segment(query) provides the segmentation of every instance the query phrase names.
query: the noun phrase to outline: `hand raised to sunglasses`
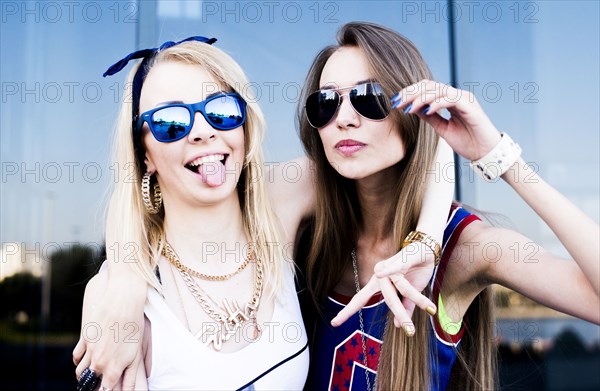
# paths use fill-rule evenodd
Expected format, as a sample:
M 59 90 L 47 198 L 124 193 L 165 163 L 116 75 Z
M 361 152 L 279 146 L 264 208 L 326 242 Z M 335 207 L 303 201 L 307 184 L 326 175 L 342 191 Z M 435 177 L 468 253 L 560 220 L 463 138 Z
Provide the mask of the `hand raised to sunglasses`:
M 436 313 L 436 307 L 433 302 L 421 293 L 427 285 L 431 278 L 434 266 L 434 255 L 422 242 L 414 242 L 405 247 L 395 255 L 378 263 L 375 267 L 375 271 L 387 274 L 383 277 L 379 278 L 374 274 L 369 281 L 332 320 L 331 324 L 335 327 L 340 325 L 365 306 L 374 294 L 381 292 L 386 303 L 394 315 L 394 326 L 402 327 L 408 336 L 413 336 L 415 328 L 411 318 L 416 306 L 426 311 L 432 315 Z M 403 296 L 401 301 L 398 295 L 398 291 Z
M 499 142 L 501 137 L 499 132 L 481 107 L 473 94 L 468 91 L 457 89 L 445 84 L 429 80 L 422 80 L 403 89 L 392 99 L 392 106 L 402 110 L 408 114 L 415 114 L 431 125 L 440 136 L 445 139 L 452 149 L 465 158 L 471 160 L 476 160 L 484 156 L 494 148 Z M 451 116 L 448 120 L 438 113 L 443 109 L 447 109 Z

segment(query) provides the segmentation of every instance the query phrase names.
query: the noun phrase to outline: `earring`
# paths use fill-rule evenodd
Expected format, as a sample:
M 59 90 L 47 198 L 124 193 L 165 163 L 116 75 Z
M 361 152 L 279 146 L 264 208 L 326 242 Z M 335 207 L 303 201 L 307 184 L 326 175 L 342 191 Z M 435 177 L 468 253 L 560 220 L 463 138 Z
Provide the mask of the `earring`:
M 150 182 L 151 174 L 147 171 L 143 176 L 141 188 L 142 194 L 142 198 L 145 206 L 147 210 L 150 214 L 156 214 L 159 212 L 162 205 L 162 196 L 158 182 L 153 185 L 154 194 L 153 197 L 150 193 Z

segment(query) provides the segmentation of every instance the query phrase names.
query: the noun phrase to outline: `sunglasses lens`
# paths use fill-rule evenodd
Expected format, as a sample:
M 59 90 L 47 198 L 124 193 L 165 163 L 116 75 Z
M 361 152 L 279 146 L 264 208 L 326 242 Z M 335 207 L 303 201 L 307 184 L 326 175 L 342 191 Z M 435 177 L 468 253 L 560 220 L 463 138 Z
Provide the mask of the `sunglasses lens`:
M 190 124 L 190 114 L 187 108 L 183 107 L 167 107 L 157 111 L 152 116 L 150 125 L 157 140 L 159 141 L 166 142 L 178 139 L 184 136 Z
M 235 94 L 225 95 L 223 94 L 195 104 L 177 105 L 168 106 L 158 109 L 151 114 L 146 113 L 142 114 L 142 118 L 138 122 L 138 129 L 140 129 L 144 120 L 148 123 L 156 139 L 162 142 L 170 142 L 178 140 L 186 136 L 190 132 L 194 118 L 195 112 L 201 112 L 209 124 L 214 128 L 218 130 L 231 130 L 240 126 L 244 123 L 246 115 L 246 103 L 239 95 Z
M 373 120 L 381 120 L 387 117 L 389 113 L 389 107 L 381 86 L 376 83 L 367 83 L 355 87 L 349 94 L 350 99 L 353 106 L 357 112 L 366 118 Z
M 243 125 L 245 118 L 245 103 L 240 97 L 229 95 L 225 95 L 216 98 L 206 103 L 205 107 L 206 119 L 215 128 L 221 130 L 231 130 Z
M 316 128 L 322 127 L 328 124 L 334 116 L 337 110 L 339 102 L 339 95 L 336 91 L 330 90 L 320 90 L 309 95 L 306 101 L 306 112 L 309 123 Z

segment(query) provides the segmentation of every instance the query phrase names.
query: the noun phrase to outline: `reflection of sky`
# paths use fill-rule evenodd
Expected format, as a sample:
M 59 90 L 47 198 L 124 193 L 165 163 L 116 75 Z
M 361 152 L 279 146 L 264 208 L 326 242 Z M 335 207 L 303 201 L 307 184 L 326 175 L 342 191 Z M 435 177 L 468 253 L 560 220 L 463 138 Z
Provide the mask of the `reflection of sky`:
M 135 23 L 115 23 L 106 7 L 102 8 L 102 17 L 95 22 L 95 4 L 87 8 L 86 21 L 82 14 L 85 3 L 78 3 L 71 18 L 65 5 L 62 9 L 62 18 L 56 19 L 55 8 L 44 8 L 45 2 L 9 2 L 24 7 L 15 15 L 7 14 L 7 2 L 3 2 L 1 41 L 2 116 L 1 149 L 4 176 L 7 168 L 17 166 L 19 175 L 10 175 L 2 181 L 2 242 L 11 241 L 31 243 L 38 241 L 57 241 L 61 243 L 74 240 L 99 241 L 104 219 L 97 213 L 112 176 L 108 161 L 110 136 L 117 111 L 115 94 L 120 93 L 115 80 L 102 79 L 101 74 L 124 50 L 135 45 Z M 14 95 L 9 94 L 15 86 L 17 90 Z
M 33 13 L 3 8 L 0 39 L 2 92 L 1 119 L 2 198 L 1 203 L 1 242 L 100 241 L 103 228 L 102 203 L 116 175 L 127 175 L 109 162 L 110 139 L 126 72 L 104 79 L 101 72 L 136 47 L 136 34 L 145 46 L 198 34 L 218 37 L 217 45 L 232 55 L 246 71 L 270 125 L 266 148 L 268 161 L 282 161 L 303 153 L 294 128 L 294 111 L 298 90 L 313 57 L 322 46 L 333 42 L 335 32 L 343 21 L 366 20 L 387 25 L 408 36 L 421 50 L 438 80 L 449 81 L 446 3 L 381 1 L 307 2 L 277 2 L 271 10 L 268 2 L 201 2 L 160 1 L 155 12 L 152 2 L 142 2 L 142 10 L 136 10 L 133 2 L 77 2 L 71 18 L 66 4 L 52 1 L 62 7 L 62 18 L 41 2 L 27 3 Z M 498 21 L 494 6 L 484 2 L 459 3 L 461 14 L 457 29 L 458 81 L 470 84 L 499 129 L 507 131 L 524 146 L 526 159 L 540 163 L 542 174 L 598 221 L 599 107 L 599 51 L 598 2 L 578 2 L 525 2 L 516 9 L 513 2 L 502 4 Z M 464 174 L 464 199 L 480 208 L 505 213 L 525 233 L 548 247 L 562 251 L 538 220 L 506 186 L 474 183 Z M 129 23 L 133 12 L 141 11 L 142 23 Z M 503 95 L 495 101 L 498 87 Z

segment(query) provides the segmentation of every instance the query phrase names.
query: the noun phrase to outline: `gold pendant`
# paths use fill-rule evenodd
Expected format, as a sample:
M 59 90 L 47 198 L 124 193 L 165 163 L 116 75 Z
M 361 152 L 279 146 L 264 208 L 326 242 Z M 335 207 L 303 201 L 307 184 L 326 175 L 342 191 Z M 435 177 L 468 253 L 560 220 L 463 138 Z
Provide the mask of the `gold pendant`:
M 249 303 L 247 303 L 245 308 L 245 312 L 250 319 L 254 328 L 254 332 L 253 335 L 252 340 L 255 341 L 259 338 L 262 333 L 262 331 L 257 321 L 256 306 Z
M 225 298 L 223 302 L 227 315 L 227 322 L 237 325 L 238 323 L 241 324 L 249 320 L 250 319 L 240 308 L 236 300 L 232 300 L 232 307 Z
M 262 333 L 262 330 L 259 325 L 255 316 L 254 318 L 253 316 L 252 320 L 254 328 L 253 342 L 259 339 Z
M 249 316 L 241 310 L 237 301 L 233 300 L 231 304 L 224 298 L 223 303 L 227 316 L 227 318 L 221 323 L 221 330 L 217 331 L 207 342 L 207 345 L 213 344 L 213 348 L 217 351 L 220 351 L 224 342 L 226 342 L 234 336 L 244 323 L 250 320 Z

